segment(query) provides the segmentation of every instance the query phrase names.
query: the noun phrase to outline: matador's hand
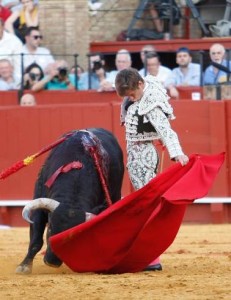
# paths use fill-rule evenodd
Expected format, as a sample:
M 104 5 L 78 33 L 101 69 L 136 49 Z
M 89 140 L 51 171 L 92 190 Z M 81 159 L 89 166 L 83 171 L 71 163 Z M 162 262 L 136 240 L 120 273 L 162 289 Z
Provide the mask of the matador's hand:
M 179 161 L 182 166 L 183 166 L 187 164 L 189 160 L 188 156 L 184 155 L 180 155 L 176 157 L 175 158 L 175 159 L 178 163 Z

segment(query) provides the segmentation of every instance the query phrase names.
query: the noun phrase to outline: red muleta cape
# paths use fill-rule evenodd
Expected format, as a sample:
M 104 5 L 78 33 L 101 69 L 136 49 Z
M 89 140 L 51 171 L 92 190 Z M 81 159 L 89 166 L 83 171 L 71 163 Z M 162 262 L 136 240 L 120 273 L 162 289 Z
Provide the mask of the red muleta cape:
M 50 241 L 52 249 L 57 256 L 71 269 L 76 272 L 91 272 L 114 273 L 136 272 L 141 271 L 152 261 L 159 256 L 171 245 L 175 238 L 182 222 L 187 205 L 191 203 L 196 199 L 204 197 L 208 192 L 214 181 L 216 176 L 224 161 L 225 153 L 214 155 L 199 155 L 195 154 L 191 156 L 188 164 L 182 167 L 179 163 L 175 164 L 149 182 L 147 185 L 135 192 L 125 197 L 91 220 L 51 237 Z

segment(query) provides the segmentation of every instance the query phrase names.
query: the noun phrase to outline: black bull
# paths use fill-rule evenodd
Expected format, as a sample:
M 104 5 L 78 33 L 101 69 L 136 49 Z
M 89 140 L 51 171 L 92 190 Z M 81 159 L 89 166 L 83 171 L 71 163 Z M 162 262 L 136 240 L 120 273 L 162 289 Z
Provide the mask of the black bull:
M 103 186 L 93 158 L 89 151 L 91 146 L 96 147 L 96 150 L 99 155 L 102 169 L 112 204 L 121 198 L 121 189 L 124 171 L 123 154 L 121 149 L 115 137 L 107 130 L 100 128 L 92 128 L 87 130 L 73 131 L 69 137 L 62 143 L 52 150 L 45 162 L 40 172 L 35 185 L 34 198 L 24 209 L 23 213 L 25 218 L 31 222 L 30 227 L 30 240 L 27 255 L 15 271 L 18 273 L 30 273 L 32 270 L 33 259 L 43 245 L 43 237 L 47 222 L 48 223 L 47 234 L 47 249 L 44 258 L 44 262 L 49 265 L 59 267 L 62 263 L 57 256 L 51 251 L 49 244 L 49 237 L 84 222 L 95 214 L 98 214 L 108 207 Z

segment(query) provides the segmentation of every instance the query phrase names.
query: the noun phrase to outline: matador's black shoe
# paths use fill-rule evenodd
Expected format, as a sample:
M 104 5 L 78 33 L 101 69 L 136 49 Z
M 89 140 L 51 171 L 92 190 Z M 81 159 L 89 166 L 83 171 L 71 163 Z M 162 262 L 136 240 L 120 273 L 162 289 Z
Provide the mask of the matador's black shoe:
M 147 266 L 144 270 L 143 268 L 143 271 L 162 271 L 162 265 L 160 264 L 156 264 L 155 265 L 151 265 Z

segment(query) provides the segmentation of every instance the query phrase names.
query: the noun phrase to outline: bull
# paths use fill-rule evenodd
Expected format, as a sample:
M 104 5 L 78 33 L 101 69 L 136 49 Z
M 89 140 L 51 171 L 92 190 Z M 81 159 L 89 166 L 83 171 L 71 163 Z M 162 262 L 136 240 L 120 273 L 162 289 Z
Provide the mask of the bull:
M 47 247 L 44 257 L 44 263 L 50 266 L 59 267 L 63 262 L 53 253 L 49 243 L 49 237 L 82 223 L 90 219 L 104 210 L 108 207 L 108 198 L 113 203 L 121 198 L 121 190 L 124 171 L 123 154 L 116 138 L 107 130 L 100 128 L 92 128 L 87 130 L 78 130 L 67 133 L 64 141 L 51 151 L 40 171 L 35 185 L 34 194 L 34 199 L 25 206 L 23 210 L 23 215 L 24 219 L 30 222 L 30 241 L 27 254 L 16 270 L 16 273 L 27 274 L 32 272 L 33 260 L 36 255 L 41 249 L 43 245 L 43 237 L 47 225 Z M 94 158 L 97 153 L 98 160 L 98 168 Z M 106 179 L 103 186 L 102 178 Z M 100 166 L 101 174 L 98 169 Z

